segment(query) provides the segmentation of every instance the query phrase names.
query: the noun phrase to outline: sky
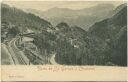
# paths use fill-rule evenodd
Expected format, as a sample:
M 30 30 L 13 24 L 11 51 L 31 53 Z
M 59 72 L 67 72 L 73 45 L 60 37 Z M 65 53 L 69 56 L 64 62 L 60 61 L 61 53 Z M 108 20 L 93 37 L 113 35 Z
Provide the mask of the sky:
M 3 3 L 9 4 L 11 6 L 18 7 L 16 8 L 23 9 L 31 9 L 29 8 L 43 11 L 49 10 L 48 9 L 56 7 L 61 8 L 67 8 L 76 10 L 80 9 L 87 8 L 94 6 L 98 4 L 104 4 L 102 3 L 112 4 L 116 6 L 117 6 L 123 3 L 122 1 L 26 1 L 28 0 L 24 1 L 13 1 L 9 0 L 11 1 L 3 1 Z

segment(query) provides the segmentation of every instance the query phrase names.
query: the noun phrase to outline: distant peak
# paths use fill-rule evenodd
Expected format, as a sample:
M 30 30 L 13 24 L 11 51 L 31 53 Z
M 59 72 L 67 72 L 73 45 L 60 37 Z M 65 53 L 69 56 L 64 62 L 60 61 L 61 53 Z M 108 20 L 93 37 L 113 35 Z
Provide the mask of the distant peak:
M 48 11 L 53 10 L 62 10 L 67 11 L 71 11 L 73 9 L 66 8 L 54 7 L 49 9 L 48 10 Z
M 88 8 L 84 8 L 84 10 L 89 10 L 87 11 L 94 10 L 98 10 L 103 9 L 101 10 L 106 9 L 111 9 L 116 7 L 112 4 L 106 3 L 104 3 L 100 4 L 102 3 L 98 4 Z M 83 10 L 82 8 L 81 10 Z
M 60 9 L 57 7 L 52 7 L 54 8 L 50 8 L 53 9 Z
M 105 3 L 101 4 L 97 4 L 97 6 L 101 7 L 105 7 L 108 6 L 106 7 L 111 6 L 115 6 L 113 4 Z

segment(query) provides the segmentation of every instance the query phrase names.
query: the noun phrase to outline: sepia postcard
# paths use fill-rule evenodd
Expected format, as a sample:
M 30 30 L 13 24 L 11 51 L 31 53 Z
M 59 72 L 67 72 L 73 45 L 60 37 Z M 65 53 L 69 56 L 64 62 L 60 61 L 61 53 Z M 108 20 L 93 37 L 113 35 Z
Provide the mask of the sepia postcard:
M 110 82 L 114 81 L 115 82 L 127 82 L 128 78 L 127 59 L 127 2 L 123 0 L 63 0 L 2 0 L 1 3 L 1 82 L 30 81 L 55 82 L 103 82 L 107 81 Z

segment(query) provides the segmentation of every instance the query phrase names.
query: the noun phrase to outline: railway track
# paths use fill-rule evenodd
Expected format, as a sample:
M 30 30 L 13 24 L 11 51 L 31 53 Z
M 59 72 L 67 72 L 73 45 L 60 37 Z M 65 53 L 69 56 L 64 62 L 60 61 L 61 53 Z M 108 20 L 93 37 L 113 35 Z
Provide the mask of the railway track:
M 15 44 L 16 40 L 18 40 L 20 38 L 17 38 L 13 39 L 10 43 L 10 48 L 12 48 L 12 49 L 11 53 L 12 51 L 14 56 L 15 54 L 15 58 L 13 59 L 17 59 L 19 65 L 27 65 L 26 61 L 25 60 L 19 52 L 19 50 L 16 46 Z
M 19 49 L 17 48 L 16 43 L 17 40 L 21 38 L 19 37 L 14 38 L 12 41 L 11 40 L 9 44 L 10 52 L 15 63 L 15 65 L 28 65 L 28 63 L 29 63 L 27 59 L 23 56 L 25 54 L 21 54 Z M 38 58 L 39 61 L 40 59 L 40 64 L 41 64 L 45 63 L 41 61 L 45 59 L 41 57 L 32 51 L 28 49 L 28 50 L 31 54 L 37 58 Z M 48 63 L 54 65 L 58 65 L 60 64 L 56 63 L 55 59 L 55 55 L 54 53 L 52 57 L 49 58 L 51 59 L 47 60 L 50 62 Z

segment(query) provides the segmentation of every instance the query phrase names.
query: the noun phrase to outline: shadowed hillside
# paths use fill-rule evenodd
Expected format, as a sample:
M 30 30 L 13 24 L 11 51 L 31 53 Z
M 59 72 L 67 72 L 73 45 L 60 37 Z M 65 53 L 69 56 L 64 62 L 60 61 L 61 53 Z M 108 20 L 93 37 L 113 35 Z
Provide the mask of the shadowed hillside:
M 123 8 L 121 7 L 121 10 L 111 18 L 103 20 L 103 21 L 95 23 L 90 29 L 89 32 L 93 35 L 102 39 L 106 42 L 107 42 L 110 47 L 109 51 L 108 52 L 109 56 L 110 54 L 110 58 L 109 58 L 111 62 L 114 62 L 115 64 L 122 65 L 127 65 L 126 61 L 127 63 L 127 25 L 126 27 L 127 23 L 127 8 L 126 4 L 122 4 L 124 5 L 120 5 L 124 7 Z M 120 7 L 120 6 L 118 7 L 119 9 Z

